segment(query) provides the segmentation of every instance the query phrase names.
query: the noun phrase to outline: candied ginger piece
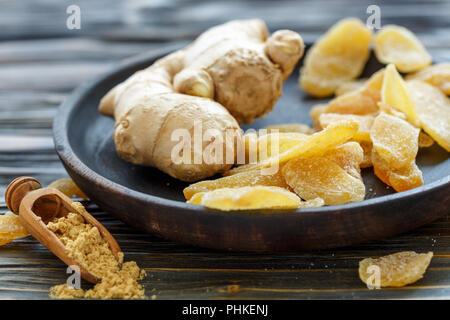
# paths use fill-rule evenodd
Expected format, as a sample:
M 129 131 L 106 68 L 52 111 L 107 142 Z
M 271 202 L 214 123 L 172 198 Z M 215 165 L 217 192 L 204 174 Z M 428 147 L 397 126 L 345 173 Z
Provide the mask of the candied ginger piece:
M 340 96 L 349 92 L 351 92 L 363 88 L 367 79 L 365 78 L 361 78 L 363 79 L 357 79 L 352 81 L 348 81 L 343 83 L 339 85 L 335 91 L 335 96 Z
M 379 272 L 379 281 L 378 285 L 381 287 L 401 287 L 415 282 L 422 278 L 431 261 L 433 256 L 433 252 L 419 254 L 412 251 L 404 251 L 381 257 L 376 259 L 368 258 L 364 259 L 359 262 L 359 275 L 361 280 L 368 285 L 376 286 L 376 272 Z
M 326 112 L 328 105 L 326 104 L 316 104 L 318 105 L 314 105 L 310 110 L 309 114 L 310 116 L 313 120 L 313 127 L 315 131 L 319 131 L 323 129 L 320 125 L 319 120 L 320 115 Z
M 358 124 L 352 120 L 347 120 L 343 121 L 339 121 L 331 124 L 324 130 L 308 136 L 304 139 L 288 149 L 273 156 L 263 160 L 255 164 L 249 164 L 236 167 L 224 174 L 230 175 L 246 171 L 260 169 L 275 166 L 280 166 L 290 160 L 299 157 L 310 157 L 323 155 L 327 151 L 349 140 L 354 136 L 358 129 Z
M 373 146 L 372 142 L 360 142 L 360 145 L 363 150 L 363 160 L 360 164 L 360 168 L 366 168 L 371 167 L 373 166 L 371 158 L 372 158 L 372 152 Z
M 394 188 L 395 191 L 400 192 L 412 189 L 423 185 L 423 180 L 422 173 L 415 163 L 414 159 L 411 163 L 410 163 L 399 169 L 393 168 L 381 157 L 378 154 L 375 149 L 373 149 L 371 158 L 374 169 L 374 172 L 377 177 L 386 184 Z
M 189 200 L 196 194 L 200 192 L 205 192 L 223 188 L 232 188 L 248 186 L 276 186 L 285 188 L 288 186 L 279 172 L 269 175 L 264 175 L 258 170 L 251 171 L 245 172 L 213 180 L 207 180 L 198 182 L 190 185 L 183 190 L 186 199 Z
M 379 109 L 387 114 L 394 116 L 403 120 L 408 121 L 408 117 L 403 112 L 399 111 L 391 106 L 390 106 L 385 103 L 380 101 L 378 104 Z
M 400 74 L 398 73 L 393 64 L 389 64 L 386 68 L 381 94 L 382 98 L 382 102 L 402 112 L 407 115 L 409 121 L 416 126 L 419 126 L 418 118 L 415 105 L 407 86 Z
M 431 57 L 417 37 L 409 30 L 403 27 L 392 25 L 387 25 L 377 32 L 374 38 L 374 51 L 376 56 L 379 61 L 385 64 L 393 63 L 399 71 L 406 73 L 417 71 L 423 69 L 431 64 Z
M 447 95 L 450 95 L 450 63 L 440 63 L 433 65 L 413 74 L 410 74 L 404 79 L 409 80 L 418 80 L 426 82 L 438 88 Z
M 8 243 L 16 239 L 22 238 L 28 236 L 28 232 L 21 223 L 18 216 L 13 213 L 9 212 L 3 215 L 0 215 L 0 245 Z
M 325 157 L 315 157 L 311 158 L 300 158 L 294 159 L 285 164 L 282 169 L 282 173 L 287 183 L 302 199 L 309 200 L 317 198 L 323 199 L 326 205 L 331 205 L 362 201 L 365 196 L 365 187 L 363 181 L 349 174 L 335 162 Z
M 321 114 L 325 113 L 326 110 L 328 106 L 327 104 L 315 104 L 311 109 L 309 113 L 311 118 L 315 121 L 319 121 L 318 120 Z
M 410 80 L 407 84 L 413 100 L 415 104 L 420 124 L 424 131 L 429 135 L 442 147 L 447 151 L 450 152 L 450 99 L 443 94 L 440 90 L 427 83 L 416 80 Z
M 193 194 L 191 198 L 186 201 L 188 203 L 197 205 L 201 205 L 201 203 L 203 196 L 206 192 L 200 192 Z
M 319 122 L 322 128 L 326 128 L 330 124 L 342 120 L 352 120 L 358 123 L 359 128 L 355 135 L 354 135 L 353 139 L 357 141 L 364 141 L 371 142 L 370 134 L 370 130 L 372 126 L 375 116 L 373 115 L 363 115 L 343 114 L 327 113 L 323 113 L 319 118 Z
M 79 188 L 74 182 L 72 179 L 68 178 L 64 178 L 52 182 L 52 183 L 47 187 L 56 189 L 60 191 L 64 194 L 69 197 L 76 196 L 81 198 L 85 200 L 87 199 L 87 197 Z
M 277 155 L 286 151 L 305 139 L 308 135 L 296 132 L 274 132 L 260 135 L 259 137 L 253 134 L 248 134 L 246 139 L 244 139 L 245 143 L 246 160 L 246 164 L 254 164 L 263 160 Z
M 418 146 L 421 147 L 430 147 L 434 144 L 434 140 L 427 134 L 422 131 L 420 131 L 418 141 Z
M 357 78 L 361 73 L 369 57 L 372 32 L 360 19 L 348 18 L 340 21 L 329 29 L 325 35 L 320 38 L 306 54 L 303 67 L 300 73 L 299 82 L 304 91 L 313 96 L 318 97 L 323 97 L 331 95 L 341 83 Z
M 384 79 L 385 70 L 381 69 L 375 73 L 367 80 L 362 88 L 346 93 L 331 100 L 325 112 L 330 113 L 350 114 L 363 115 L 372 114 L 378 112 L 378 102 L 381 101 L 381 90 Z
M 414 127 L 409 123 L 396 117 L 381 112 L 375 119 L 370 132 L 370 136 L 373 143 L 373 147 L 382 158 L 393 168 L 401 168 L 414 161 L 418 151 L 418 143 L 419 129 Z
M 328 151 L 324 155 L 324 157 L 329 159 L 336 163 L 348 173 L 354 177 L 358 179 L 362 180 L 360 168 L 361 163 L 364 161 L 364 152 L 362 148 L 358 142 L 350 141 L 334 148 Z
M 258 161 L 263 161 L 269 158 L 274 157 L 282 153 L 283 153 L 299 144 L 301 142 L 307 139 L 308 135 L 302 133 L 294 132 L 281 132 L 279 133 L 270 133 L 266 135 L 263 135 L 258 138 L 258 153 L 257 157 Z
M 7 244 L 13 241 L 13 239 L 9 239 L 5 240 L 0 240 L 0 246 Z
M 304 208 L 321 207 L 325 205 L 325 204 L 324 200 L 321 198 L 316 198 L 314 199 L 313 199 L 305 201 L 301 201 L 300 208 Z
M 230 188 L 224 188 L 206 192 L 201 197 L 200 204 L 207 207 L 224 211 L 239 210 L 274 209 L 297 209 L 301 204 L 301 199 L 293 193 L 283 188 L 278 187 L 260 186 L 248 186 L 250 187 Z

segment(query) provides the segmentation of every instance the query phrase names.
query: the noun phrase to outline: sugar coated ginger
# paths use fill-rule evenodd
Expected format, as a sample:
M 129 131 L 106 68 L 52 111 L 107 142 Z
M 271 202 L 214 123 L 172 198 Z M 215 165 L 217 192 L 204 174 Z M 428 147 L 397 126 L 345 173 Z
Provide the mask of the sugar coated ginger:
M 173 161 L 170 154 L 178 142 L 170 138 L 176 129 L 184 129 L 192 135 L 195 121 L 202 122 L 202 133 L 209 129 L 217 129 L 224 142 L 226 130 L 235 132 L 238 141 L 242 136 L 239 123 L 249 123 L 271 111 L 281 92 L 282 83 L 290 74 L 303 53 L 304 45 L 302 39 L 296 32 L 281 29 L 270 36 L 263 21 L 257 19 L 233 21 L 211 28 L 198 37 L 196 41 L 187 47 L 158 60 L 148 68 L 137 72 L 125 81 L 117 85 L 104 96 L 100 103 L 99 109 L 101 113 L 115 118 L 116 122 L 113 136 L 118 154 L 125 160 L 136 164 L 156 167 L 174 177 L 184 181 L 197 181 L 228 169 L 233 165 L 223 161 L 192 163 Z M 236 143 L 223 143 L 223 155 L 234 151 Z M 206 150 L 211 141 L 204 141 L 202 150 Z M 187 159 L 195 157 L 191 149 Z

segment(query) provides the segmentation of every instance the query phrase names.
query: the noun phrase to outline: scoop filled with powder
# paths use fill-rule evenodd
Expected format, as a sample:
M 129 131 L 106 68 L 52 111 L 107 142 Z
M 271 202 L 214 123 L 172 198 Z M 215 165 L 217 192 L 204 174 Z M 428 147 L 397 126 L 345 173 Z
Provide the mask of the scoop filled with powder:
M 70 288 L 67 284 L 56 285 L 50 289 L 50 297 L 62 299 L 79 298 L 110 299 L 139 299 L 145 297 L 145 289 L 137 282 L 145 277 L 145 271 L 137 266 L 136 262 L 132 261 L 123 263 L 123 253 L 119 252 L 119 260 L 117 260 L 106 241 L 96 227 L 86 222 L 84 218 L 79 214 L 75 212 L 68 214 L 64 217 L 55 218 L 47 224 L 48 229 L 54 233 L 61 241 L 65 246 L 67 254 L 80 266 L 86 269 L 89 272 L 102 280 L 91 289 L 87 290 Z M 73 202 L 74 211 L 85 210 L 81 203 Z

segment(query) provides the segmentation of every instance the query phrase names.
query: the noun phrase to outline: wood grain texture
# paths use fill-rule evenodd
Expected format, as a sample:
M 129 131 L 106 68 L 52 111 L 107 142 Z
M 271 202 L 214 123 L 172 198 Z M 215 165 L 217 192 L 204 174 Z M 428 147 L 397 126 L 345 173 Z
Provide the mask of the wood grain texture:
M 191 39 L 206 28 L 232 18 L 260 17 L 266 20 L 270 29 L 289 28 L 299 31 L 306 40 L 313 40 L 337 20 L 350 15 L 365 18 L 367 5 L 380 4 L 383 24 L 394 23 L 404 25 L 416 32 L 433 56 L 450 62 L 449 2 L 445 1 L 311 1 L 191 1 L 131 1 L 87 0 L 77 1 L 82 11 L 82 30 L 66 30 L 65 25 L 67 3 L 62 1 L 5 0 L 0 13 L 0 76 L 0 214 L 7 211 L 3 199 L 5 188 L 12 179 L 20 175 L 32 175 L 45 185 L 56 179 L 67 176 L 52 147 L 51 134 L 51 122 L 58 106 L 74 87 L 102 73 L 126 58 L 164 45 Z M 450 299 L 450 215 L 407 234 L 349 248 L 270 255 L 220 252 L 197 248 L 166 241 L 132 229 L 96 207 L 94 203 L 86 202 L 89 211 L 112 233 L 125 253 L 126 259 L 135 260 L 148 271 L 148 276 L 144 281 L 148 296 L 156 295 L 156 299 L 264 298 L 345 299 L 376 298 L 427 299 L 431 298 Z M 28 237 L 0 247 L 0 299 L 47 299 L 49 286 L 65 282 L 65 265 L 34 239 Z M 414 250 L 418 252 L 434 251 L 435 255 L 424 278 L 409 287 L 395 289 L 367 290 L 357 276 L 358 260 L 367 257 L 375 257 L 403 250 Z

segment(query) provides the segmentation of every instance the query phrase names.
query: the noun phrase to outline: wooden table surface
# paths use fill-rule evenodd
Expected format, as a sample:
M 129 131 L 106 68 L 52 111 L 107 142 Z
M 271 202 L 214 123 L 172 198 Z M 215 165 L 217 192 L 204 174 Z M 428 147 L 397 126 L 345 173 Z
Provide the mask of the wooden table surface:
M 391 1 L 253 1 L 198 1 L 186 0 L 133 1 L 87 0 L 69 2 L 81 7 L 81 30 L 67 30 L 66 25 L 68 2 L 57 0 L 38 1 L 32 0 L 5 0 L 0 3 L 0 214 L 7 211 L 3 198 L 6 186 L 13 178 L 23 175 L 34 176 L 44 184 L 67 176 L 53 148 L 51 133 L 52 120 L 59 105 L 76 86 L 105 72 L 128 57 L 166 45 L 189 40 L 208 27 L 230 19 L 260 17 L 266 21 L 270 29 L 289 28 L 300 32 L 306 41 L 313 41 L 338 19 L 349 16 L 367 18 L 366 9 L 368 5 L 377 3 L 381 9 L 382 24 L 394 23 L 403 25 L 415 31 L 433 56 L 445 61 L 450 61 L 450 3 L 443 1 L 403 1 L 399 3 Z M 134 260 L 147 271 L 148 275 L 144 282 L 148 296 L 158 299 L 265 298 L 339 299 L 394 298 L 409 299 L 450 298 L 450 215 L 406 234 L 357 246 L 331 250 L 269 254 L 234 253 L 213 251 L 171 242 L 137 231 L 99 209 L 94 203 L 86 202 L 89 211 L 111 231 L 124 251 L 126 259 Z M 47 299 L 49 287 L 66 281 L 65 265 L 33 238 L 28 237 L 0 247 L 0 299 Z M 368 290 L 358 278 L 358 261 L 367 257 L 374 257 L 404 250 L 422 252 L 433 251 L 435 255 L 424 278 L 412 285 L 396 289 Z

